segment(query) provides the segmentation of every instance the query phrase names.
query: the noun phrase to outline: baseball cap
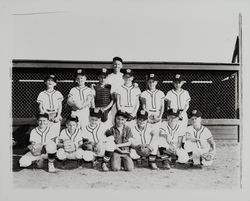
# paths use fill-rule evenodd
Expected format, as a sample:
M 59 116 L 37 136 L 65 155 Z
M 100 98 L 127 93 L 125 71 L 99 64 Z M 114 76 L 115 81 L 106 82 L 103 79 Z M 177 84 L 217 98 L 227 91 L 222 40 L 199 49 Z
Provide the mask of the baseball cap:
M 98 76 L 103 77 L 107 77 L 108 75 L 108 70 L 106 68 L 102 68 L 99 73 Z
M 101 118 L 101 111 L 99 110 L 94 109 L 96 108 L 91 108 L 89 109 L 90 111 L 90 117 L 94 117 Z
M 37 120 L 38 119 L 41 118 L 45 118 L 49 119 L 49 115 L 46 113 L 40 113 L 36 115 Z
M 80 75 L 85 76 L 86 76 L 86 74 L 85 70 L 81 69 L 78 69 L 76 72 L 76 76 Z
M 167 112 L 167 116 L 171 116 L 178 117 L 179 115 L 179 110 L 175 109 L 169 109 Z
M 133 75 L 133 71 L 130 69 L 126 69 L 124 75 L 124 77 L 132 77 Z
M 52 81 L 57 82 L 57 80 L 55 76 L 56 75 L 50 75 L 46 77 L 44 81 L 45 81 L 45 82 L 49 80 L 54 80 Z
M 136 119 L 140 119 L 147 120 L 148 118 L 148 112 L 144 110 L 139 110 L 137 113 L 136 117 L 138 118 Z
M 79 120 L 77 116 L 68 116 L 66 120 L 66 122 L 71 121 L 79 122 Z
M 128 113 L 122 110 L 118 110 L 115 116 L 115 117 L 120 116 L 121 116 L 127 119 L 128 117 Z
M 184 79 L 182 75 L 178 74 L 177 73 L 174 77 L 173 82 L 179 82 L 184 81 Z
M 116 61 L 116 60 L 121 62 L 122 64 L 123 62 L 123 61 L 119 56 L 118 58 L 117 56 L 113 58 L 113 62 Z
M 152 80 L 157 81 L 158 80 L 156 75 L 152 73 L 147 75 L 147 80 Z
M 202 117 L 202 113 L 198 110 L 194 109 L 196 110 L 191 110 L 193 111 L 189 114 L 189 118 L 195 117 L 199 118 L 197 117 Z

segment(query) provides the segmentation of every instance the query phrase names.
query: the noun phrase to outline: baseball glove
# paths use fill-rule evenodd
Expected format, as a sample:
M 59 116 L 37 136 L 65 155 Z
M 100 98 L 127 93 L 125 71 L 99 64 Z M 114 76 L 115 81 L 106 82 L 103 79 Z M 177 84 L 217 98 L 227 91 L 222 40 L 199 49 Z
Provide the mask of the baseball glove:
M 32 155 L 37 156 L 38 156 L 42 154 L 43 145 L 40 143 L 35 143 L 37 144 L 32 144 L 27 147 L 30 149 L 30 150 L 32 154 Z
M 153 149 L 150 145 L 144 144 L 140 144 L 142 145 L 137 145 L 135 148 L 136 152 L 139 156 L 146 157 L 150 155 L 152 153 Z
M 67 152 L 74 152 L 76 149 L 76 147 L 74 143 L 70 140 L 65 140 L 64 143 L 64 150 Z

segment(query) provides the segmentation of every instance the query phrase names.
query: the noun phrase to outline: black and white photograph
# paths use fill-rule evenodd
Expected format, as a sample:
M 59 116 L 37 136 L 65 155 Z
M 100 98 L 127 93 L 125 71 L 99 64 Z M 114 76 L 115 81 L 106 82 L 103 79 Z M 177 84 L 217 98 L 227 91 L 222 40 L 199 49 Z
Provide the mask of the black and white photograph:
M 4 129 L 1 153 L 3 165 L 0 194 L 1 200 L 59 200 L 78 199 L 79 193 L 81 199 L 108 199 L 109 191 L 117 195 L 113 199 L 126 199 L 126 192 L 135 194 L 134 199 L 202 200 L 211 200 L 210 196 L 223 200 L 248 200 L 249 174 L 247 170 L 249 141 L 247 115 L 247 106 L 248 55 L 246 50 L 249 42 L 249 19 L 250 3 L 246 0 L 197 1 L 145 0 L 70 1 L 13 0 L 1 2 L 1 22 L 3 29 L 3 44 L 1 67 L 2 86 L 7 104 L 2 104 Z M 192 192 L 189 198 L 185 192 Z

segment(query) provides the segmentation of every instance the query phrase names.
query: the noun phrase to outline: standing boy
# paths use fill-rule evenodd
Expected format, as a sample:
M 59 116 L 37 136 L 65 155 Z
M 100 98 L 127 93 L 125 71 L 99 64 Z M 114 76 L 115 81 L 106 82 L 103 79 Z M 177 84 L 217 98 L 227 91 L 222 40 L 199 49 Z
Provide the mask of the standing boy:
M 106 131 L 105 135 L 108 137 L 112 136 L 114 137 L 114 141 L 116 145 L 116 148 L 114 152 L 105 152 L 104 161 L 103 159 L 102 167 L 104 171 L 108 171 L 107 163 L 108 163 L 111 157 L 111 166 L 113 171 L 119 171 L 121 168 L 122 161 L 124 165 L 124 169 L 127 171 L 132 171 L 134 167 L 133 161 L 129 154 L 129 151 L 132 139 L 132 133 L 130 127 L 127 126 L 126 123 L 128 116 L 128 114 L 124 111 L 120 111 L 118 110 L 115 116 L 115 125 L 108 130 Z
M 79 160 L 83 158 L 83 151 L 81 147 L 83 142 L 83 137 L 82 132 L 78 125 L 78 117 L 73 117 L 69 116 L 66 121 L 66 128 L 62 130 L 59 137 L 59 141 L 57 146 L 58 148 L 57 154 L 56 154 L 58 159 L 64 161 L 66 161 L 66 159 L 74 160 L 77 159 Z
M 67 104 L 72 108 L 72 112 L 71 115 L 73 116 L 77 116 L 79 120 L 81 128 L 88 123 L 89 115 L 89 110 L 93 96 L 93 92 L 89 87 L 85 86 L 86 79 L 86 74 L 84 70 L 80 69 L 78 69 L 76 75 L 76 81 L 78 86 L 71 89 L 69 95 L 68 94 Z
M 141 110 L 137 112 L 136 121 L 136 125 L 135 125 L 131 128 L 133 137 L 132 146 L 130 147 L 134 148 L 130 150 L 130 155 L 132 159 L 136 159 L 137 160 L 141 158 L 142 157 L 148 157 L 150 169 L 157 170 L 158 168 L 156 164 L 156 157 L 158 149 L 158 131 L 153 128 L 152 124 L 148 123 L 148 112 L 144 110 Z
M 117 93 L 117 109 L 120 110 L 127 112 L 129 114 L 128 121 L 130 121 L 136 118 L 136 114 L 139 107 L 139 96 L 141 93 L 140 89 L 139 88 L 134 86 L 132 82 L 134 78 L 133 71 L 130 69 L 126 69 L 126 71 L 123 76 L 124 82 L 124 84 L 120 87 L 118 92 Z
M 185 82 L 183 76 L 179 74 L 176 74 L 173 81 L 174 89 L 171 90 L 167 92 L 165 99 L 167 101 L 168 105 L 168 109 L 172 109 L 179 110 L 179 117 L 182 121 L 181 120 L 181 125 L 183 129 L 186 129 L 188 121 L 187 112 L 187 111 L 189 107 L 189 103 L 191 99 L 188 91 L 183 89 L 182 88 L 182 87 Z
M 147 81 L 148 89 L 142 92 L 140 96 L 142 104 L 143 109 L 147 111 L 148 112 L 149 120 L 148 122 L 154 124 L 160 122 L 161 122 L 163 113 L 164 111 L 164 100 L 165 96 L 163 92 L 160 90 L 156 89 L 156 87 L 158 83 L 157 77 L 154 73 L 147 75 Z
M 181 147 L 182 147 L 183 137 L 184 139 L 185 133 L 185 132 L 180 125 L 179 116 L 179 111 L 174 109 L 169 109 L 167 115 L 167 121 L 162 122 L 159 133 L 159 152 L 161 156 L 163 163 L 163 168 L 168 169 L 170 169 L 170 166 L 168 158 L 170 158 L 174 163 L 180 155 L 182 159 L 184 155 L 188 156 Z M 188 157 L 186 157 L 186 160 L 188 160 Z M 184 161 L 179 161 L 182 162 Z
M 193 162 L 193 167 L 198 169 L 202 168 L 202 165 L 207 166 L 212 165 L 213 162 L 215 158 L 216 151 L 216 147 L 215 142 L 211 133 L 209 129 L 206 127 L 202 125 L 202 114 L 201 112 L 197 110 L 193 110 L 190 115 L 191 125 L 187 128 L 186 135 L 186 141 L 184 145 L 185 150 L 190 153 L 192 154 Z
M 112 116 L 110 111 L 113 105 L 114 101 L 114 95 L 112 92 L 111 85 L 106 82 L 108 74 L 107 71 L 107 69 L 103 68 L 99 74 L 98 76 L 99 82 L 97 85 L 92 85 L 94 95 L 94 99 L 92 107 L 95 108 L 101 112 L 101 121 L 106 123 L 108 125 L 107 126 L 111 127 L 113 122 L 112 121 Z
M 54 161 L 56 154 L 56 148 L 57 134 L 53 128 L 49 126 L 49 115 L 46 113 L 42 114 L 38 114 L 37 118 L 38 126 L 31 131 L 29 140 L 31 144 L 27 147 L 31 150 L 21 157 L 19 161 L 20 167 L 26 167 L 30 166 L 35 160 L 37 162 L 38 166 L 42 166 L 44 159 L 48 159 L 48 172 L 56 172 L 56 170 L 54 166 Z
M 53 88 L 57 85 L 57 80 L 55 76 L 53 75 L 49 75 L 49 76 L 45 78 L 45 82 L 47 89 L 39 93 L 37 100 L 39 107 L 40 113 L 46 113 L 48 114 L 51 126 L 54 127 L 56 133 L 57 133 L 58 136 L 60 132 L 60 125 L 62 117 L 61 118 L 62 106 L 63 97 L 62 94 L 58 91 Z

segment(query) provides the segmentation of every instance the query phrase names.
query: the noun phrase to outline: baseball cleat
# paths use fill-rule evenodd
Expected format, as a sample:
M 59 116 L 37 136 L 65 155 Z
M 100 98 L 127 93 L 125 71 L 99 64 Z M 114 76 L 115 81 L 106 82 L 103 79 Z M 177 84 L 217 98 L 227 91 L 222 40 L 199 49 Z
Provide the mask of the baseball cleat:
M 163 169 L 167 169 L 167 170 L 171 169 L 171 165 L 170 167 L 169 161 L 165 160 L 164 162 L 163 160 Z
M 106 163 L 103 163 L 102 166 L 102 170 L 105 172 L 109 171 L 109 168 L 108 168 Z
M 150 168 L 153 170 L 158 170 L 159 169 L 156 164 L 157 163 L 150 163 Z
M 40 159 L 36 161 L 36 162 L 38 168 L 43 168 L 44 160 L 45 159 Z
M 50 162 L 48 164 L 48 172 L 51 173 L 55 173 L 56 171 L 55 166 L 54 168 L 54 163 Z

